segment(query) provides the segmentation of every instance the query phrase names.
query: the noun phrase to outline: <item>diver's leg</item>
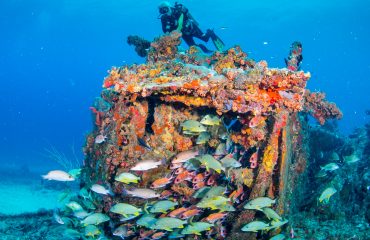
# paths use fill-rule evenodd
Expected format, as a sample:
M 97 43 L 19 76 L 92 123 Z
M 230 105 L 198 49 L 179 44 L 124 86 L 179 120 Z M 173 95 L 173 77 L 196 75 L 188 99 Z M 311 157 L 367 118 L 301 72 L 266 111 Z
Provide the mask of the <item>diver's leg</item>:
M 185 42 L 189 47 L 195 45 L 196 45 L 192 35 L 187 35 L 183 34 L 182 37 Z
M 214 52 L 208 49 L 202 44 L 196 44 L 194 40 L 192 35 L 183 35 L 183 38 L 186 43 L 189 47 L 194 45 L 200 48 L 201 48 L 201 50 L 205 53 L 210 53 Z
M 200 39 L 205 42 L 208 42 L 211 35 L 210 36 L 210 32 L 209 28 L 205 34 L 201 31 L 201 29 L 196 25 L 195 25 L 192 32 L 192 35 L 197 38 Z

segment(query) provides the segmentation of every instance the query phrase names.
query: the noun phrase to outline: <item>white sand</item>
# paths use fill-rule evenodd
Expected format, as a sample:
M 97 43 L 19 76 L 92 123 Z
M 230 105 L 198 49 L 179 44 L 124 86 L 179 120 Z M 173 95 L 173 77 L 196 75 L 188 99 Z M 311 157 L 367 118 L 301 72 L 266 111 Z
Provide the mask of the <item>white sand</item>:
M 41 182 L 41 177 L 40 180 L 34 179 L 22 179 L 21 181 L 17 180 L 7 179 L 0 179 L 0 214 L 12 214 L 31 213 L 36 212 L 40 209 L 44 209 L 48 210 L 56 208 L 58 205 L 58 197 L 62 191 L 51 190 L 44 187 Z

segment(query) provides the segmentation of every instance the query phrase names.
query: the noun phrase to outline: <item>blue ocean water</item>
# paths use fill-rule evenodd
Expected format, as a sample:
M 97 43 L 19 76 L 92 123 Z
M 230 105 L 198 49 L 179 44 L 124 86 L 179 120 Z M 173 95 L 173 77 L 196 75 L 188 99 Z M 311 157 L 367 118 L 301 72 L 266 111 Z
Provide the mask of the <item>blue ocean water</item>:
M 65 0 L 59 1 L 31 0 L 27 1 L 15 0 L 8 1 L 2 0 L 0 4 L 0 77 L 1 81 L 0 96 L 1 113 L 0 126 L 0 163 L 5 164 L 26 164 L 31 167 L 46 167 L 55 164 L 43 156 L 44 148 L 52 145 L 64 152 L 69 152 L 73 143 L 81 159 L 82 156 L 80 149 L 84 142 L 84 137 L 92 128 L 91 114 L 89 109 L 95 97 L 99 96 L 103 79 L 112 66 L 144 62 L 125 41 L 128 35 L 139 35 L 150 40 L 162 33 L 157 8 L 159 1 L 146 0 L 138 1 L 129 1 Z M 284 58 L 288 53 L 290 44 L 296 40 L 303 42 L 303 59 L 302 70 L 311 72 L 312 77 L 309 83 L 309 89 L 325 91 L 329 100 L 335 102 L 343 111 L 344 117 L 339 124 L 343 134 L 348 134 L 355 128 L 364 124 L 370 118 L 363 113 L 370 108 L 368 90 L 370 86 L 370 47 L 370 2 L 366 0 L 313 1 L 277 1 L 273 0 L 257 1 L 186 0 L 182 1 L 189 9 L 203 30 L 212 27 L 229 47 L 237 44 L 253 58 L 257 60 L 267 59 L 270 67 L 284 67 Z

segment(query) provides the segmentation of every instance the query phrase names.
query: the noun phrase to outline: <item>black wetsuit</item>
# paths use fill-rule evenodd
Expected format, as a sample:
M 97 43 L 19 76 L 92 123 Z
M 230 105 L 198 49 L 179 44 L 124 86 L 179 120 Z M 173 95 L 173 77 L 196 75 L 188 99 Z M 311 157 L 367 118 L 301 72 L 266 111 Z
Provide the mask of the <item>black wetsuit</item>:
M 207 34 L 204 34 L 199 27 L 198 24 L 191 15 L 186 7 L 181 4 L 175 3 L 175 7 L 171 7 L 171 15 L 163 14 L 161 17 L 162 29 L 164 33 L 168 33 L 173 31 L 177 29 L 178 25 L 178 21 L 182 13 L 183 15 L 183 24 L 181 32 L 182 32 L 182 37 L 188 46 L 192 46 L 195 45 L 201 48 L 205 52 L 212 52 L 206 48 L 203 44 L 196 44 L 193 38 L 195 37 L 207 43 L 210 37 L 207 30 Z

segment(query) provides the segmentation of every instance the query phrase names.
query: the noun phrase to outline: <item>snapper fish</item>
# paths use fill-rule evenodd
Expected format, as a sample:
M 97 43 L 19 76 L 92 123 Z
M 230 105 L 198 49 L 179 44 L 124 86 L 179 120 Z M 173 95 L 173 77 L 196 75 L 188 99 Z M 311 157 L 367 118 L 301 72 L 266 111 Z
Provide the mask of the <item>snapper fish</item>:
M 192 197 L 195 198 L 203 198 L 206 194 L 211 188 L 211 187 L 206 186 L 204 187 L 203 187 L 199 189 L 194 193 Z
M 266 207 L 262 209 L 263 212 L 269 220 L 273 219 L 271 220 L 281 221 L 282 219 L 282 217 L 277 214 L 273 209 Z
M 258 210 L 262 211 L 262 208 L 269 207 L 276 203 L 276 199 L 274 199 L 274 200 L 267 197 L 258 197 L 248 202 L 244 207 L 246 209 L 254 210 Z
M 245 232 L 257 232 L 261 230 L 268 230 L 269 228 L 269 224 L 266 223 L 261 221 L 254 221 L 245 225 L 241 230 Z
M 225 169 L 219 161 L 215 159 L 212 155 L 206 154 L 196 158 L 202 165 L 206 167 L 206 168 L 208 172 L 211 168 L 212 169 L 218 173 L 221 173 L 221 171 L 225 171 Z
M 221 211 L 219 212 L 231 212 L 236 211 L 236 210 L 231 203 L 227 202 L 227 203 L 223 205 L 219 205 L 218 204 L 217 209 Z
M 101 232 L 99 228 L 98 228 L 94 225 L 87 225 L 84 230 L 85 234 L 86 237 L 90 237 L 94 238 L 99 235 L 101 234 Z
M 193 223 L 186 226 L 181 232 L 181 234 L 190 234 L 201 235 L 201 232 L 207 231 L 212 229 L 210 228 L 214 226 L 215 225 L 210 223 L 204 222 L 193 222 Z
M 91 215 L 90 215 L 83 220 L 82 219 L 81 224 L 85 226 L 90 225 L 99 225 L 99 224 L 110 220 L 110 217 L 105 214 L 99 213 L 95 213 Z
M 78 203 L 74 201 L 72 201 L 68 203 L 65 205 L 69 208 L 74 212 L 82 211 L 84 210 L 82 206 Z
M 278 228 L 286 224 L 287 222 L 288 224 L 288 220 L 281 220 L 283 221 L 277 220 L 273 220 L 270 224 L 270 226 L 265 230 L 269 231 L 269 230 Z
M 344 162 L 348 164 L 356 163 L 356 162 L 360 161 L 360 158 L 355 154 L 353 154 L 349 156 L 344 156 Z
M 45 175 L 42 175 L 42 178 L 47 180 L 62 181 L 73 181 L 76 179 L 73 176 L 66 172 L 61 170 L 54 170 L 49 172 Z
M 220 160 L 220 161 L 225 168 L 238 168 L 242 166 L 242 164 L 240 162 L 233 158 L 229 156 L 225 156 L 225 157 Z
M 196 140 L 196 144 L 201 145 L 199 144 L 204 144 L 208 142 L 210 140 L 211 136 L 209 132 L 201 132 Z
M 136 163 L 135 166 L 130 169 L 130 170 L 135 171 L 145 171 L 156 168 L 163 163 L 161 162 L 163 161 L 147 160 L 143 160 L 141 161 Z
M 87 212 L 88 211 L 82 210 L 80 211 L 76 211 L 73 213 L 73 217 L 74 216 L 79 219 L 83 219 L 92 214 Z
M 205 132 L 207 131 L 206 127 L 199 122 L 194 120 L 188 120 L 184 122 L 179 125 L 181 126 L 183 131 L 186 131 L 192 133 L 198 133 Z
M 178 204 L 179 203 L 168 200 L 162 200 L 164 201 L 159 201 L 157 202 L 151 207 L 150 212 L 153 213 L 167 213 L 167 211 L 172 210 L 178 205 Z
M 145 214 L 139 218 L 136 222 L 137 225 L 145 227 L 150 229 L 157 220 L 156 216 L 153 214 Z
M 118 203 L 111 207 L 110 212 L 116 213 L 125 216 L 123 217 L 128 217 L 129 215 L 133 215 L 137 216 L 141 214 L 142 210 L 132 205 L 124 203 Z
M 328 203 L 332 195 L 333 195 L 338 191 L 334 188 L 332 187 L 328 187 L 330 188 L 325 189 L 322 193 L 319 198 L 319 201 L 320 203 L 323 202 L 326 204 Z
M 215 196 L 217 197 L 205 198 L 204 198 L 198 203 L 195 205 L 199 208 L 211 208 L 212 210 L 219 209 L 223 206 L 227 205 L 230 200 L 230 199 L 227 198 L 223 196 Z
M 187 221 L 184 221 L 177 218 L 169 217 L 162 217 L 164 218 L 159 218 L 151 227 L 151 229 L 162 230 L 171 231 L 175 228 L 183 228 Z
M 122 173 L 115 177 L 115 180 L 126 184 L 134 183 L 138 183 L 138 182 L 140 179 L 140 177 L 138 177 L 135 175 L 131 173 L 125 172 Z
M 205 116 L 204 116 L 200 122 L 201 124 L 211 126 L 216 126 L 214 125 L 219 126 L 221 124 L 221 120 L 218 116 L 209 114 Z
M 340 168 L 339 167 L 336 163 L 328 163 L 330 164 L 326 164 L 326 165 L 322 167 L 321 165 L 320 167 L 322 170 L 329 171 L 329 172 L 334 171 Z
M 216 196 L 223 195 L 225 193 L 226 189 L 226 187 L 222 186 L 215 186 L 211 188 L 207 190 L 207 191 L 204 195 L 203 199 L 209 198 L 218 197 Z

